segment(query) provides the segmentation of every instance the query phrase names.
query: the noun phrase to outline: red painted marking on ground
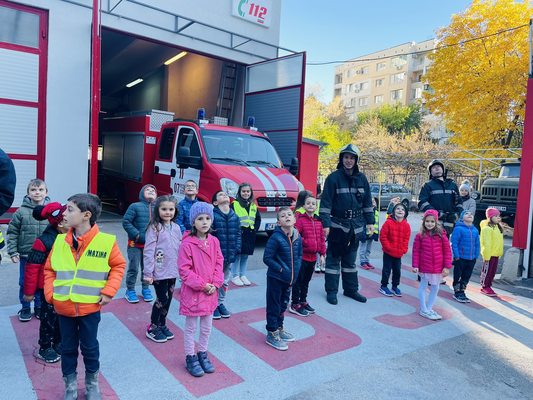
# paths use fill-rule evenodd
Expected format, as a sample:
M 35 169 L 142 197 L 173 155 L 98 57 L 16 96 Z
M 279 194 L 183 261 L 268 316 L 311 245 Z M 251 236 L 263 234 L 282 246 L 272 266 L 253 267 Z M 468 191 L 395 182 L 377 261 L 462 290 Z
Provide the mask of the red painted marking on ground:
M 49 364 L 35 357 L 39 349 L 38 341 L 39 331 L 39 321 L 35 318 L 28 322 L 21 323 L 16 316 L 12 316 L 11 322 L 16 334 L 17 338 L 28 374 L 32 382 L 32 386 L 38 399 L 58 399 L 63 398 L 65 386 L 62 377 L 61 366 L 61 362 Z M 85 385 L 84 381 L 85 377 L 83 360 L 80 354 L 78 361 L 78 398 L 82 399 L 85 398 Z M 101 373 L 99 379 L 100 388 L 103 399 L 117 399 L 119 398 Z
M 201 379 L 193 377 L 185 370 L 185 356 L 182 330 L 167 319 L 167 327 L 174 333 L 175 338 L 165 343 L 156 343 L 148 339 L 145 335 L 147 326 L 150 322 L 150 317 L 152 305 L 144 303 L 132 304 L 121 302 L 113 302 L 105 308 L 105 312 L 112 312 L 139 340 L 147 349 L 190 393 L 197 397 L 207 395 L 228 387 L 241 383 L 243 379 L 232 371 L 224 364 L 210 353 L 210 358 L 217 371 L 212 374 L 205 374 Z
M 401 284 L 404 284 L 408 286 L 413 287 L 418 289 L 419 284 L 417 280 L 405 276 L 401 276 Z M 446 286 L 441 284 L 441 288 L 439 291 L 438 296 L 446 299 L 455 301 L 453 298 L 453 294 L 446 290 L 442 290 L 442 286 Z M 487 307 L 478 303 L 472 300 L 471 303 L 461 303 L 461 305 L 476 309 L 483 309 Z M 380 276 L 381 278 L 382 273 L 382 269 L 376 267 L 376 269 L 368 270 L 370 272 Z M 402 269 L 405 270 L 411 271 L 410 266 L 409 268 L 404 264 L 402 264 Z M 377 283 L 373 282 L 372 282 L 374 286 Z M 379 290 L 379 282 L 377 284 Z
M 361 340 L 359 336 L 315 314 L 299 321 L 312 325 L 316 333 L 312 336 L 289 344 L 289 351 L 279 351 L 265 344 L 266 332 L 260 332 L 249 325 L 265 320 L 265 308 L 260 308 L 240 313 L 233 314 L 231 318 L 215 322 L 216 328 L 223 332 L 249 351 L 279 371 L 332 354 L 346 350 L 361 344 Z M 286 313 L 285 320 L 293 317 Z
M 360 292 L 368 298 L 374 298 L 379 297 L 386 298 L 392 301 L 399 301 L 413 307 L 417 311 L 402 315 L 389 314 L 389 313 L 374 317 L 375 320 L 387 325 L 404 329 L 417 329 L 435 322 L 418 315 L 419 303 L 419 298 L 403 293 L 402 297 L 387 297 L 379 293 L 375 282 L 371 281 L 370 279 L 359 276 L 359 281 L 363 284 L 363 288 Z M 446 309 L 439 307 L 435 307 L 435 311 L 442 315 L 444 321 L 452 317 L 452 313 Z

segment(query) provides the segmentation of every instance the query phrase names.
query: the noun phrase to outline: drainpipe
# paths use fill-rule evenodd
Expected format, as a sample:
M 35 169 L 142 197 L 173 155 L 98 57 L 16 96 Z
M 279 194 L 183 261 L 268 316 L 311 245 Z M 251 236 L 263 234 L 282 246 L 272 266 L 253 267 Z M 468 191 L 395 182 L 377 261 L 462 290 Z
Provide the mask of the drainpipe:
M 100 101 L 101 89 L 101 79 L 100 75 L 101 61 L 101 0 L 93 0 L 92 19 L 91 63 L 91 97 L 90 120 L 90 146 L 91 152 L 89 170 L 89 193 L 97 194 L 98 160 L 98 148 L 99 126 Z

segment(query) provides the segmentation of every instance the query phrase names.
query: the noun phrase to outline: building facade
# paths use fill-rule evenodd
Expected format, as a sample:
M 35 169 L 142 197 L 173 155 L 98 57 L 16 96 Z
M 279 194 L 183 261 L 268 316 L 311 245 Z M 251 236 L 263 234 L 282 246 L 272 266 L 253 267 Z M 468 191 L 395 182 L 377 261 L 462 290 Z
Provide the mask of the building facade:
M 423 79 L 427 69 L 430 65 L 430 61 L 427 56 L 434 50 L 435 41 L 431 39 L 420 43 L 410 42 L 353 59 L 336 67 L 334 86 L 334 96 L 340 96 L 345 107 L 348 116 L 355 119 L 358 112 L 380 107 L 385 104 L 396 104 L 407 105 L 417 102 L 423 102 L 422 93 L 429 88 Z

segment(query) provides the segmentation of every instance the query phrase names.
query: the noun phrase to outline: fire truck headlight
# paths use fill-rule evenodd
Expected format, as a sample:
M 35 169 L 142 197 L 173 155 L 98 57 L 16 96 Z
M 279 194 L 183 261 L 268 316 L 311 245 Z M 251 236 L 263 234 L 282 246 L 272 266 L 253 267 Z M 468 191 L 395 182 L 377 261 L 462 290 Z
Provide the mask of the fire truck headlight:
M 236 198 L 238 190 L 238 184 L 232 180 L 227 178 L 223 178 L 220 180 L 221 188 L 222 190 L 227 193 L 230 197 L 235 198 Z

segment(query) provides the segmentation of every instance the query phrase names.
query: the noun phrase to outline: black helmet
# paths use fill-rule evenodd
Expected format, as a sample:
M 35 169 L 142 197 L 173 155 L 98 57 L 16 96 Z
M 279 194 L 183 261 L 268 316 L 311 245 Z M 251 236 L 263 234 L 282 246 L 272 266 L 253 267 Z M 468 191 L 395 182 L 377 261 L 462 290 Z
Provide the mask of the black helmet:
M 356 172 L 359 172 L 358 166 L 358 162 L 360 161 L 361 156 L 361 152 L 359 148 L 355 145 L 350 143 L 344 146 L 340 149 L 339 156 L 339 161 L 337 166 L 337 170 L 342 168 L 342 160 L 343 154 L 347 153 L 350 154 L 354 155 L 356 157 L 355 166 L 354 168 Z
M 428 165 L 427 169 L 428 169 L 429 176 L 430 180 L 432 176 L 431 172 L 431 168 L 436 165 L 440 165 L 443 171 L 443 177 L 445 174 L 445 168 L 443 162 L 437 159 L 433 159 Z

